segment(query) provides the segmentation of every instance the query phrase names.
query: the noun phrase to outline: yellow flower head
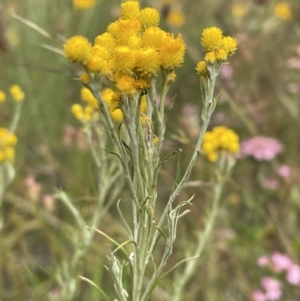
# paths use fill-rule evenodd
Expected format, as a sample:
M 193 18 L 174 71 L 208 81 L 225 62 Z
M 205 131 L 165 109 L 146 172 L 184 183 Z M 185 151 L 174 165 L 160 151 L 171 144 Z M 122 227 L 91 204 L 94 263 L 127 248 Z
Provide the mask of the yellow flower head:
M 14 159 L 15 152 L 14 147 L 16 145 L 17 141 L 17 137 L 6 128 L 0 128 L 0 163 L 6 161 L 10 161 Z
M 202 33 L 201 44 L 207 52 L 208 51 L 213 51 L 219 48 L 219 46 L 223 37 L 223 35 L 222 30 L 216 27 L 209 27 L 211 28 L 206 28 Z
M 138 2 L 136 1 L 127 1 L 129 2 L 122 3 L 121 6 L 121 18 L 127 19 L 132 18 L 138 18 L 138 17 L 140 13 L 140 6 Z
M 220 48 L 225 50 L 228 54 L 229 55 L 233 54 L 236 51 L 237 47 L 237 43 L 236 39 L 233 38 L 229 36 L 222 38 L 220 45 Z
M 281 2 L 277 4 L 276 3 L 274 10 L 275 15 L 280 19 L 284 21 L 287 21 L 291 19 L 292 17 L 292 11 L 290 5 L 286 2 Z
M 16 85 L 12 85 L 10 88 L 10 92 L 13 98 L 16 102 L 21 101 L 24 99 L 25 95 L 21 88 L 19 87 L 21 86 Z
M 91 49 L 91 45 L 87 39 L 85 37 L 81 36 L 74 36 L 69 39 L 64 45 L 64 49 L 66 57 L 72 62 L 83 64 L 88 60 L 90 53 Z
M 159 24 L 160 19 L 160 15 L 157 9 L 146 7 L 140 11 L 139 19 L 143 27 L 146 28 L 150 26 L 158 26 Z
M 5 101 L 6 97 L 6 94 L 2 91 L 0 89 L 0 103 Z
M 127 94 L 131 94 L 135 92 L 136 92 L 135 79 L 135 78 L 129 75 L 125 75 L 117 74 L 115 76 L 116 86 L 121 93 Z
M 167 38 L 168 33 L 164 31 L 158 27 L 154 26 L 152 26 L 145 29 L 142 36 L 142 46 L 145 47 L 150 47 L 156 49 L 160 49 L 163 41 L 164 41 L 165 38 Z
M 115 48 L 114 53 L 115 64 L 114 69 L 117 71 L 128 74 L 132 74 L 134 69 L 136 60 L 135 56 L 135 52 L 132 50 L 127 46 L 120 46 Z
M 211 52 L 207 52 L 204 58 L 205 61 L 209 64 L 214 64 L 216 60 L 216 57 L 215 52 L 209 51 Z
M 149 76 L 156 75 L 160 69 L 160 64 L 159 53 L 153 48 L 149 48 L 147 47 L 135 52 L 136 60 L 136 65 L 137 71 L 141 73 L 141 75 L 147 75 Z
M 110 112 L 111 117 L 115 122 L 119 123 L 123 122 L 124 118 L 124 117 L 123 113 L 121 109 L 116 109 Z
M 172 11 L 174 12 L 170 12 L 167 17 L 167 21 L 171 26 L 178 27 L 182 27 L 184 25 L 185 21 L 185 15 L 180 11 Z
M 81 97 L 83 101 L 85 101 L 88 105 L 94 109 L 97 109 L 98 107 L 98 102 L 97 100 L 92 93 L 88 88 L 83 87 L 81 90 Z
M 216 127 L 211 131 L 206 132 L 204 137 L 202 146 L 202 150 L 209 160 L 213 162 L 218 159 L 218 153 L 221 151 L 225 151 L 232 154 L 236 154 L 239 150 L 240 146 L 239 145 L 239 137 L 234 131 L 223 126 L 218 126 L 220 127 Z
M 120 19 L 112 23 L 108 26 L 107 31 L 113 35 L 119 45 L 126 45 L 130 37 L 139 35 L 142 29 L 141 22 L 136 18 L 131 18 L 129 19 Z
M 94 73 L 101 72 L 102 72 L 103 68 L 105 68 L 107 61 L 111 56 L 111 53 L 105 48 L 97 44 L 92 47 L 89 58 L 86 64 L 86 67 L 92 72 L 96 72 Z
M 84 118 L 84 114 L 83 107 L 79 104 L 73 104 L 71 108 L 71 111 L 76 118 L 76 119 L 81 120 Z
M 143 95 L 141 99 L 141 105 L 140 109 L 142 113 L 146 114 L 147 110 L 147 104 L 146 95 Z
M 228 52 L 225 50 L 221 48 L 219 49 L 215 52 L 215 56 L 218 61 L 225 62 L 227 60 L 228 56 Z
M 102 34 L 97 36 L 95 39 L 95 45 L 97 45 L 101 46 L 105 48 L 109 51 L 112 51 L 116 44 L 115 38 L 114 37 L 111 33 L 107 32 L 106 32 Z
M 200 61 L 197 65 L 196 69 L 199 74 L 202 75 L 207 75 L 207 63 L 204 61 Z
M 88 73 L 85 72 L 80 75 L 80 79 L 83 84 L 88 84 L 90 80 L 90 77 Z
M 73 0 L 73 6 L 77 9 L 89 9 L 93 7 L 95 5 L 96 1 L 97 0 Z
M 184 59 L 185 49 L 185 44 L 180 34 L 176 39 L 173 35 L 169 34 L 168 34 L 164 40 L 162 41 L 161 52 L 160 51 L 161 66 L 163 69 L 172 70 L 182 65 Z
M 232 14 L 237 17 L 243 17 L 247 12 L 247 8 L 245 4 L 234 4 L 232 7 Z

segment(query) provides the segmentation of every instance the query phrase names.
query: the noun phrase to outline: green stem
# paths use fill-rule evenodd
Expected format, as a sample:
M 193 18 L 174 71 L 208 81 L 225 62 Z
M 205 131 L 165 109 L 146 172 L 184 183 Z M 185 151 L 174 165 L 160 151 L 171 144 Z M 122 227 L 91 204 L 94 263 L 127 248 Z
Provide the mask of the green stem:
M 212 231 L 217 217 L 219 206 L 220 199 L 222 192 L 224 183 L 224 179 L 222 177 L 215 185 L 213 191 L 213 202 L 212 207 L 206 222 L 205 227 L 203 232 L 198 234 L 198 240 L 196 249 L 194 252 L 193 257 L 198 255 L 198 263 L 204 249 L 212 235 Z M 175 283 L 175 287 L 171 301 L 179 301 L 183 300 L 183 295 L 186 285 L 195 273 L 198 268 L 198 264 L 193 261 L 188 261 L 183 272 L 179 274 Z

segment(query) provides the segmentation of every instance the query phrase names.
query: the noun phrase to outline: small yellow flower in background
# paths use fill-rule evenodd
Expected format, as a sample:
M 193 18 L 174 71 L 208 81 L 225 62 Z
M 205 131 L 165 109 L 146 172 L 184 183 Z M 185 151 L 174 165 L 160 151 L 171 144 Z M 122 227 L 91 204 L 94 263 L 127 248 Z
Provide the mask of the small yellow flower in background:
M 182 27 L 184 25 L 185 21 L 185 16 L 183 12 L 179 11 L 171 11 L 168 15 L 166 20 L 171 26 L 178 27 Z
M 240 3 L 238 4 L 234 4 L 232 7 L 232 15 L 236 16 L 237 17 L 242 17 L 247 13 L 247 9 L 246 5 Z
M 24 99 L 25 95 L 21 88 L 19 87 L 21 86 L 16 85 L 12 85 L 10 88 L 10 92 L 13 98 L 16 102 L 22 101 Z
M 17 137 L 6 128 L 0 128 L 0 163 L 6 161 L 10 161 L 14 159 L 15 152 L 14 147 L 16 145 L 17 141 Z
M 124 118 L 124 117 L 123 113 L 121 109 L 116 109 L 112 111 L 111 110 L 110 114 L 112 118 L 115 122 L 119 123 L 123 122 Z
M 0 103 L 5 101 L 6 97 L 6 94 L 2 91 L 0 89 Z
M 218 153 L 221 151 L 225 151 L 232 154 L 236 154 L 239 150 L 240 147 L 239 142 L 239 138 L 237 134 L 232 130 L 224 126 L 219 126 L 210 131 L 206 132 L 203 140 L 202 149 L 203 152 L 211 162 L 215 162 L 218 158 Z
M 92 93 L 88 88 L 83 87 L 81 90 L 81 96 L 82 100 L 86 102 L 88 105 L 94 109 L 96 109 L 100 106 L 98 106 L 98 102 L 97 100 Z
M 96 0 L 73 0 L 73 7 L 77 9 L 89 9 L 95 6 L 96 2 Z
M 282 20 L 287 21 L 291 19 L 292 17 L 292 10 L 290 5 L 286 2 L 281 2 L 277 4 L 276 4 L 274 8 L 274 12 L 277 17 Z
M 90 78 L 89 74 L 85 73 L 83 73 L 80 75 L 80 79 L 83 84 L 88 84 L 90 80 Z
M 84 116 L 83 107 L 79 104 L 73 104 L 71 108 L 71 111 L 76 118 L 76 119 L 81 120 L 85 117 Z
M 81 36 L 74 36 L 69 39 L 64 45 L 64 49 L 66 57 L 72 62 L 83 64 L 88 60 L 91 50 L 91 45 L 88 40 L 85 37 Z

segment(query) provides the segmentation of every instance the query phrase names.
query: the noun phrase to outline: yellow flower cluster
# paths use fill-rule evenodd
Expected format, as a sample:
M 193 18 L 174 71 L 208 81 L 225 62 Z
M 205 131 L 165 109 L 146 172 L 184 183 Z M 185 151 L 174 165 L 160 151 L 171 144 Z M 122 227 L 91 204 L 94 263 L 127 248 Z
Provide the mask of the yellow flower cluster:
M 67 58 L 71 61 L 83 65 L 87 73 L 91 73 L 106 77 L 112 85 L 116 87 L 119 92 L 126 94 L 131 94 L 141 90 L 149 86 L 151 79 L 161 71 L 171 73 L 178 67 L 182 65 L 185 52 L 185 45 L 181 36 L 176 37 L 172 34 L 164 31 L 158 27 L 160 19 L 160 14 L 156 9 L 148 7 L 141 9 L 138 1 L 128 1 L 121 4 L 121 17 L 116 21 L 109 25 L 106 32 L 96 37 L 94 44 L 92 46 L 85 37 L 79 36 L 74 36 L 67 41 L 64 46 L 64 50 Z
M 0 89 L 0 103 L 5 101 L 6 97 L 6 94 L 2 91 Z
M 202 146 L 202 150 L 207 157 L 211 162 L 215 162 L 218 158 L 218 152 L 223 151 L 221 150 L 234 154 L 238 152 L 240 147 L 239 142 L 239 138 L 237 134 L 232 130 L 224 126 L 219 126 L 210 131 L 206 132 L 204 137 Z
M 77 9 L 89 9 L 93 7 L 96 3 L 96 0 L 73 0 L 73 7 Z
M 280 19 L 284 21 L 289 21 L 292 17 L 292 11 L 290 5 L 286 2 L 281 2 L 277 4 L 276 4 L 274 8 L 274 12 L 276 16 Z
M 81 104 L 76 104 L 72 105 L 71 110 L 71 111 L 77 119 L 84 123 L 90 122 L 92 120 L 97 120 L 99 116 L 98 107 L 98 103 L 96 99 L 90 90 L 84 87 L 81 90 L 81 96 L 82 100 L 86 103 L 85 106 L 79 105 Z
M 19 87 L 21 86 L 16 85 L 12 85 L 10 88 L 10 92 L 13 98 L 16 102 L 22 101 L 24 99 L 25 95 L 21 88 Z
M 14 101 L 19 102 L 23 100 L 25 96 L 25 94 L 20 87 L 21 86 L 16 85 L 12 85 L 10 88 L 10 93 Z M 3 102 L 5 102 L 6 98 L 6 93 L 0 90 L 0 103 Z
M 6 161 L 8 161 L 13 160 L 15 153 L 14 147 L 17 142 L 17 137 L 6 128 L 0 128 L 0 163 Z
M 204 59 L 204 61 L 199 62 L 196 68 L 199 74 L 204 75 L 207 73 L 207 68 L 203 67 L 207 65 L 205 64 L 223 63 L 227 60 L 229 56 L 235 52 L 237 48 L 237 43 L 235 39 L 229 36 L 224 37 L 221 29 L 215 27 L 205 28 L 202 34 L 201 40 L 201 44 L 206 52 Z

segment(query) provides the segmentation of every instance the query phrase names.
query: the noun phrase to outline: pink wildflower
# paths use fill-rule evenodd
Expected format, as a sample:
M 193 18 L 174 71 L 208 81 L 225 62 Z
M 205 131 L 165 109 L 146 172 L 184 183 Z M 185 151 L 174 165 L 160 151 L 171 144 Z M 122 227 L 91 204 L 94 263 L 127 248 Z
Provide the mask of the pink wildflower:
M 253 296 L 254 301 L 267 301 L 267 300 L 263 292 L 259 290 L 255 290 L 253 293 L 252 298 Z
M 241 147 L 241 155 L 248 156 L 253 156 L 256 160 L 261 161 L 269 161 L 274 159 L 277 155 L 283 151 L 283 146 L 280 142 L 275 139 L 263 136 L 256 136 L 258 137 L 254 137 L 242 142 Z
M 281 282 L 275 279 L 268 277 L 264 277 L 261 282 L 262 287 L 263 287 L 266 292 L 265 294 L 266 300 L 274 301 L 280 299 L 282 295 L 281 286 Z
M 285 271 L 292 265 L 292 260 L 287 256 L 278 252 L 274 252 L 271 256 L 271 260 L 273 265 L 273 267 L 276 272 L 280 272 Z
M 42 188 L 40 183 L 36 182 L 35 178 L 32 176 L 27 176 L 29 177 L 25 178 L 25 184 L 27 188 L 29 197 L 32 201 L 36 202 L 38 201 L 40 197 L 41 191 Z
M 233 68 L 228 64 L 226 64 L 222 67 L 221 72 L 221 77 L 225 79 L 231 79 L 233 74 Z
M 267 178 L 263 178 L 265 179 L 261 179 L 260 182 L 261 186 L 264 188 L 272 190 L 276 190 L 277 189 L 279 185 L 279 181 L 277 179 Z
M 277 168 L 277 174 L 283 178 L 285 178 L 285 179 L 290 177 L 292 173 L 292 170 L 290 166 L 286 165 L 282 165 Z
M 47 211 L 52 212 L 53 212 L 55 205 L 55 200 L 53 196 L 54 195 L 45 194 L 44 196 L 43 194 L 42 200 L 44 207 Z
M 286 278 L 289 283 L 293 285 L 299 285 L 300 283 L 300 266 L 296 264 L 291 264 L 293 265 L 290 265 L 287 271 Z
M 260 257 L 259 257 L 257 262 L 258 266 L 263 267 L 268 266 L 270 262 L 270 260 L 268 256 L 262 256 Z

